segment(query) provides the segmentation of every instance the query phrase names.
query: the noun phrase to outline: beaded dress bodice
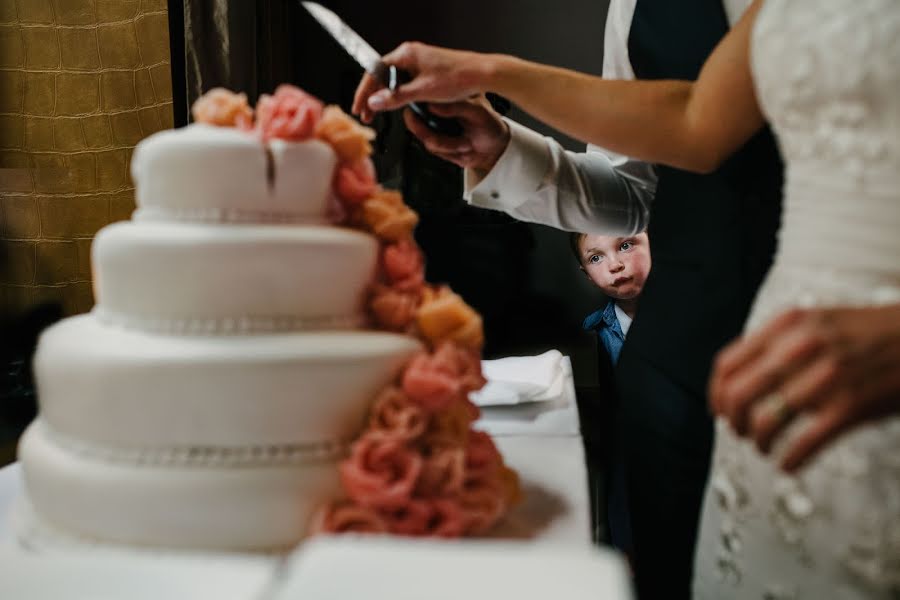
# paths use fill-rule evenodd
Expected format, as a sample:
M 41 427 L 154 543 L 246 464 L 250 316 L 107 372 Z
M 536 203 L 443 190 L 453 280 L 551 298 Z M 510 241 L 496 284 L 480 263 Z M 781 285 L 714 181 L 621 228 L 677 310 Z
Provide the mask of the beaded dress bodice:
M 746 328 L 753 331 L 790 306 L 868 305 L 900 301 L 900 3 L 896 0 L 767 0 L 756 18 L 752 42 L 752 66 L 759 102 L 776 135 L 786 166 L 782 225 L 775 262 L 756 300 Z M 781 473 L 750 444 L 737 438 L 720 422 L 698 546 L 694 588 L 696 598 L 779 599 L 820 598 L 900 598 L 900 418 L 856 428 L 828 446 L 794 478 Z M 786 439 L 806 424 L 801 417 L 786 434 Z

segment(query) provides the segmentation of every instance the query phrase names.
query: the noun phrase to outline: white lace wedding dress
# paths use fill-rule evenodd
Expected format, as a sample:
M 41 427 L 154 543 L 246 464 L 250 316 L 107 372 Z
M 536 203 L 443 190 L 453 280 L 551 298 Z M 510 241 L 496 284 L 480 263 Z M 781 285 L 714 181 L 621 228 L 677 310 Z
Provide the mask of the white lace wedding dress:
M 900 301 L 900 0 L 767 0 L 758 14 L 752 40 L 752 66 L 760 102 L 777 135 L 786 166 L 783 221 L 775 263 L 757 298 L 746 328 L 754 330 L 790 306 L 865 305 Z M 793 479 L 782 474 L 749 443 L 737 439 L 723 423 L 718 423 L 716 446 L 702 520 L 695 569 L 694 593 L 697 599 L 819 599 L 900 598 L 900 418 L 857 428 L 835 441 Z

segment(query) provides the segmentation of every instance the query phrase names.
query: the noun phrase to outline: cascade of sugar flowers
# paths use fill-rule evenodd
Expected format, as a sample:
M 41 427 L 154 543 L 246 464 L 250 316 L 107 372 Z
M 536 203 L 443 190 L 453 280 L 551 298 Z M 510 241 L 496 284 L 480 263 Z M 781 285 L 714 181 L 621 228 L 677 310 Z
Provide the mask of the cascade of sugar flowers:
M 245 96 L 218 87 L 197 100 L 191 110 L 196 122 L 241 128 L 264 142 L 274 138 L 300 142 L 314 138 L 330 143 L 338 158 L 332 189 L 334 198 L 331 214 L 334 223 L 369 232 L 380 241 L 378 271 L 366 304 L 372 327 L 417 336 L 427 347 L 407 363 L 395 380 L 374 397 L 368 422 L 339 467 L 345 496 L 320 509 L 311 527 L 315 533 L 364 532 L 450 537 L 479 534 L 491 528 L 520 497 L 517 474 L 505 464 L 490 435 L 472 427 L 480 412 L 467 395 L 485 384 L 480 362 L 483 333 L 481 316 L 446 286 L 434 286 L 424 280 L 424 258 L 412 235 L 419 217 L 404 203 L 400 193 L 379 187 L 370 154 L 374 132 L 356 122 L 336 106 L 324 106 L 319 100 L 291 85 L 280 85 L 273 95 L 261 95 L 254 112 Z

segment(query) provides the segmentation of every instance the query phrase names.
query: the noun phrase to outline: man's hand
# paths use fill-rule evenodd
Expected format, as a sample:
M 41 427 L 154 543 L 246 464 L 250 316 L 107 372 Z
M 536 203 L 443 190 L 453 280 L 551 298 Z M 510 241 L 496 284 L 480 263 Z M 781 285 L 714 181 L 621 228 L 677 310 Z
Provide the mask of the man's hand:
M 709 397 L 713 412 L 726 418 L 738 434 L 752 438 L 762 452 L 769 452 L 773 443 L 795 416 L 802 412 L 812 416 L 807 426 L 791 439 L 781 460 L 782 467 L 789 471 L 795 470 L 824 446 L 856 424 L 900 413 L 900 304 L 878 307 L 813 309 L 794 309 L 778 317 L 757 332 L 730 344 L 717 357 L 710 383 Z
M 448 136 L 439 134 L 431 130 L 409 109 L 404 111 L 403 116 L 406 126 L 423 144 L 429 152 L 460 167 L 472 169 L 485 173 L 491 170 L 506 148 L 510 139 L 509 127 L 482 94 L 475 98 L 447 104 L 429 104 L 428 108 L 434 114 L 441 117 L 455 118 L 463 128 L 462 136 Z

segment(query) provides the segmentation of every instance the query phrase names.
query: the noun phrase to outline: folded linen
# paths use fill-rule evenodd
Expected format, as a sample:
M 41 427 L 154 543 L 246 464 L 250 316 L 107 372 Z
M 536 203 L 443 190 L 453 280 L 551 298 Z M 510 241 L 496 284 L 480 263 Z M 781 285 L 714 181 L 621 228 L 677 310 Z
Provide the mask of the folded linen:
M 536 356 L 509 357 L 481 362 L 483 373 L 488 381 L 484 388 L 469 395 L 471 400 L 479 406 L 499 406 L 553 400 L 559 397 L 562 392 L 566 374 L 563 355 L 557 350 L 551 350 Z

